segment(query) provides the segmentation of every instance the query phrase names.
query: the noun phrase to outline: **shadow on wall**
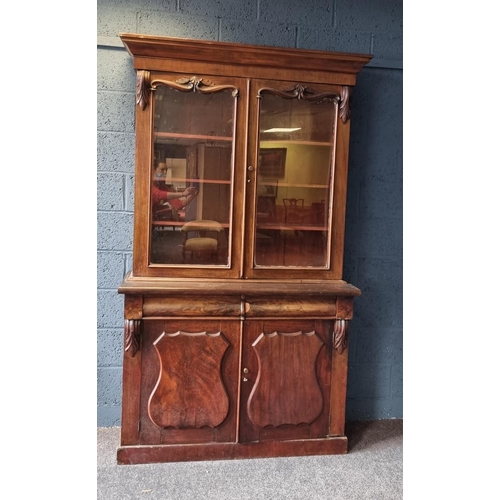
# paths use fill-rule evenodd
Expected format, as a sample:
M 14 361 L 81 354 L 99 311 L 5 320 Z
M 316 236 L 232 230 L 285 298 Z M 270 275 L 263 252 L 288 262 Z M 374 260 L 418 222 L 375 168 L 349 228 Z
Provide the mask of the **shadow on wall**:
M 351 145 L 346 223 L 344 279 L 361 289 L 362 295 L 355 299 L 353 319 L 350 326 L 350 338 L 347 420 L 366 420 L 402 417 L 402 71 L 366 68 L 359 76 L 352 103 Z

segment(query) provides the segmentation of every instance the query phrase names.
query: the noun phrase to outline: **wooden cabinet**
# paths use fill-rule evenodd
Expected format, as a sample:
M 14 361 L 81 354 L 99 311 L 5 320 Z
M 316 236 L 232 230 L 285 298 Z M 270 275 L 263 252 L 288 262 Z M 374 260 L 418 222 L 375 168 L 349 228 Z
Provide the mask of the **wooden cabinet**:
M 129 463 L 345 453 L 348 445 L 344 430 L 347 373 L 348 325 L 353 316 L 353 300 L 361 291 L 342 279 L 351 94 L 357 75 L 372 56 L 276 48 L 129 34 L 120 35 L 133 60 L 137 74 L 136 97 L 136 152 L 133 268 L 119 288 L 125 303 L 122 423 L 118 462 Z

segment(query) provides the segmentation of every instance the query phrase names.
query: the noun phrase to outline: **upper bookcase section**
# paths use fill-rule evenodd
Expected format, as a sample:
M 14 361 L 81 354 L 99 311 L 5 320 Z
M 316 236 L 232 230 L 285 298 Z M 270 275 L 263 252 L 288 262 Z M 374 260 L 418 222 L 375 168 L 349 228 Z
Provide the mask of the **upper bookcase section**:
M 355 86 L 356 76 L 371 59 L 373 55 L 273 47 L 211 41 L 205 41 L 138 34 L 121 33 L 120 36 L 125 47 L 134 59 L 134 69 L 139 70 L 162 71 L 182 71 L 182 64 L 188 61 L 192 64 L 200 64 L 200 70 L 209 71 L 213 74 L 228 73 L 229 66 L 231 76 L 260 78 L 287 79 L 296 71 L 308 71 L 308 81 L 313 82 Z

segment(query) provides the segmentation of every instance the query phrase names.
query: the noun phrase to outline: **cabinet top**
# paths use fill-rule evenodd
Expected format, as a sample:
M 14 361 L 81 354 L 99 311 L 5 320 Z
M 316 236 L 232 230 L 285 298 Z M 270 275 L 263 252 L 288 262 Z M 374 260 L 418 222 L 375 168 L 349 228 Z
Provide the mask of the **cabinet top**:
M 260 67 L 291 70 L 308 70 L 356 76 L 373 56 L 368 54 L 362 54 L 263 46 L 225 42 L 199 40 L 138 34 L 120 33 L 120 37 L 126 49 L 134 58 L 135 69 L 148 69 L 147 60 L 164 59 L 182 61 L 191 61 L 229 65 L 242 68 L 247 67 Z M 242 70 L 242 77 L 246 72 Z
M 129 272 L 117 291 L 123 294 L 155 294 L 168 295 L 173 294 L 177 295 L 192 294 L 206 295 L 235 294 L 249 296 L 260 295 L 258 296 L 311 295 L 316 297 L 323 296 L 356 296 L 361 295 L 361 291 L 356 287 L 342 280 L 314 280 L 310 279 L 294 280 L 286 280 L 254 279 L 247 280 L 215 279 L 208 280 L 196 279 L 143 278 L 134 276 Z

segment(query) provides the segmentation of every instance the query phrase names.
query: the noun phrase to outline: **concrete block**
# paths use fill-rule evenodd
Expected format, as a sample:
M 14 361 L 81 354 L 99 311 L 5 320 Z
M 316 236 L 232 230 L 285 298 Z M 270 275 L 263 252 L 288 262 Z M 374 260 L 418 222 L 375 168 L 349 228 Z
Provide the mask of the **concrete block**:
M 333 2 L 330 0 L 316 0 L 313 2 L 305 2 L 301 0 L 260 0 L 259 5 L 259 20 L 266 22 L 285 23 L 323 27 L 328 26 L 333 26 Z
M 358 172 L 360 170 L 353 167 L 352 169 L 349 165 L 348 180 L 348 184 L 346 204 L 346 217 L 354 218 L 359 216 L 359 206 L 360 188 L 362 180 Z
M 370 218 L 349 218 L 346 223 L 345 240 L 345 253 L 350 253 L 358 257 L 369 257 L 373 258 L 398 257 L 402 257 L 402 219 Z
M 258 22 L 252 22 L 225 20 L 221 20 L 220 40 L 230 42 L 262 45 L 269 46 L 288 47 L 292 48 L 295 47 L 296 37 L 296 27 L 285 24 L 277 24 Z
M 104 367 L 121 367 L 123 362 L 124 342 L 123 333 L 123 329 L 98 329 L 97 334 L 97 366 L 101 368 Z
M 346 404 L 346 420 L 351 421 L 376 420 L 381 420 L 393 418 L 403 418 L 402 405 L 402 398 L 394 398 L 378 399 L 374 398 L 356 399 L 349 399 L 348 397 Z
M 111 132 L 98 132 L 97 137 L 97 166 L 98 170 L 112 172 L 134 172 L 135 160 L 135 134 L 131 133 Z
M 403 396 L 403 363 L 397 363 L 392 366 L 391 381 L 391 394 L 393 398 L 399 397 Z M 402 360 L 402 356 L 400 359 Z
M 402 95 L 402 72 L 380 69 L 364 68 L 358 78 L 358 83 L 353 94 L 352 105 L 352 125 L 351 146 L 349 160 L 350 169 L 358 174 L 362 180 L 370 176 L 378 176 L 385 181 L 390 177 L 398 176 L 395 182 L 399 182 L 402 177 L 403 102 Z
M 375 1 L 369 0 L 339 0 L 336 2 L 335 19 L 335 27 L 344 30 L 349 30 L 353 29 L 358 30 L 378 32 L 397 32 L 402 31 L 403 9 L 403 0 L 379 0 Z
M 344 255 L 343 272 L 343 279 L 352 284 L 358 286 L 357 282 L 358 282 L 358 258 L 351 255 Z
M 179 5 L 179 12 L 188 15 L 214 17 L 236 19 L 257 19 L 257 1 L 233 0 L 182 0 Z
M 375 363 L 397 363 L 401 362 L 403 355 L 403 334 L 402 329 L 394 329 L 381 327 L 379 324 L 371 328 L 360 328 L 358 333 L 357 348 L 355 361 L 358 363 L 364 363 L 368 362 Z
M 120 8 L 122 7 L 126 9 L 133 9 L 134 11 L 145 10 L 169 10 L 173 11 L 176 10 L 178 0 L 111 0 L 115 3 L 120 3 Z
M 98 406 L 116 406 L 121 404 L 122 384 L 122 368 L 98 368 L 97 373 L 97 386 Z
M 207 18 L 190 16 L 179 14 L 175 14 L 164 12 L 140 12 L 138 15 L 138 23 L 137 28 L 139 33 L 145 33 L 153 35 L 197 39 L 218 40 L 218 22 L 216 18 Z
M 134 207 L 134 199 L 135 179 L 135 175 L 125 175 L 125 211 L 133 211 Z
M 98 131 L 134 132 L 135 128 L 135 94 L 129 93 L 123 93 L 119 92 L 115 93 L 99 91 L 97 97 L 97 127 Z
M 367 328 L 392 328 L 397 329 L 403 327 L 402 308 L 402 296 L 393 292 L 383 292 L 379 291 L 363 290 L 363 294 L 356 298 L 356 317 L 360 327 Z M 359 276 L 361 279 L 361 272 Z
M 364 398 L 390 398 L 390 383 L 391 367 L 387 364 L 363 363 L 355 363 L 349 367 L 347 397 L 351 399 Z
M 125 180 L 123 175 L 118 173 L 106 173 L 100 172 L 97 176 L 97 206 L 98 210 L 123 210 L 125 205 L 124 200 L 124 190 Z
M 119 294 L 116 290 L 97 290 L 97 297 L 98 301 L 97 308 L 97 328 L 123 328 L 124 322 L 124 302 L 123 295 Z
M 102 251 L 97 253 L 97 285 L 99 289 L 116 289 L 120 284 L 123 279 L 126 260 L 125 254 L 118 252 L 110 252 Z
M 371 51 L 371 32 L 346 31 L 342 32 L 337 31 L 332 28 L 316 28 L 299 26 L 298 31 L 298 41 L 297 45 L 299 48 L 340 52 L 359 53 L 369 54 Z
M 380 170 L 385 171 L 383 175 L 371 175 L 366 177 L 360 188 L 360 204 L 359 211 L 360 217 L 371 218 L 398 217 L 402 217 L 403 211 L 403 187 L 402 170 L 398 165 L 393 165 L 394 175 L 386 175 L 390 168 L 386 164 L 386 168 Z
M 116 427 L 121 425 L 121 405 L 117 406 L 97 406 L 97 427 Z
M 133 266 L 133 256 L 132 252 L 124 254 L 126 258 L 125 271 L 125 275 L 130 271 L 132 270 Z
M 359 274 L 358 276 L 359 284 L 366 292 L 383 293 L 394 293 L 395 295 L 402 296 L 403 290 L 403 264 L 401 258 L 369 258 L 359 259 L 358 266 Z
M 402 31 L 398 33 L 376 33 L 373 38 L 373 49 L 374 57 L 386 60 L 403 61 L 403 38 Z
M 97 51 L 97 90 L 104 90 L 135 92 L 135 82 L 136 74 L 133 65 L 133 61 L 129 54 L 124 50 L 100 48 Z
M 133 213 L 98 212 L 97 217 L 98 230 L 97 241 L 99 250 L 132 250 L 133 228 Z
M 349 367 L 357 362 L 355 358 L 357 349 L 357 344 L 358 332 L 359 328 L 354 319 L 350 323 L 348 333 L 348 361 Z
M 137 28 L 136 17 L 136 12 L 132 9 L 124 9 L 119 6 L 108 3 L 104 4 L 103 1 L 97 3 L 97 36 L 118 36 L 120 32 L 135 33 Z

